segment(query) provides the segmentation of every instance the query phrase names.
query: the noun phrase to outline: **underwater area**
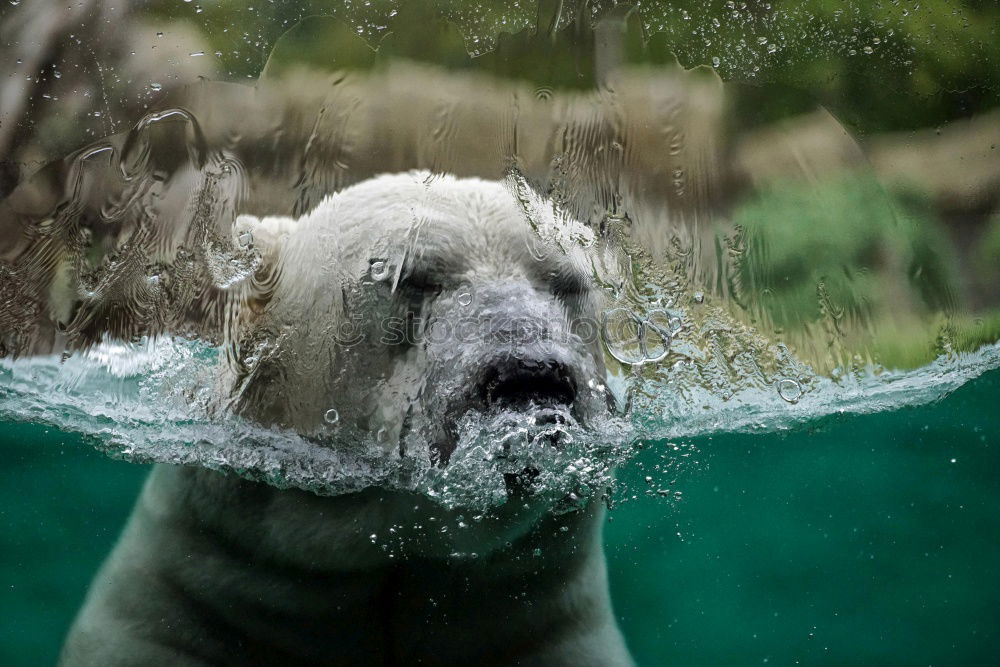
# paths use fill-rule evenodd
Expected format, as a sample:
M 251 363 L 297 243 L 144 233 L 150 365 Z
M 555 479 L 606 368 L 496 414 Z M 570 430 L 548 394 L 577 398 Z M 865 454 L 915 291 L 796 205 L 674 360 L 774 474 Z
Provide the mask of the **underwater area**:
M 363 538 L 374 554 L 401 562 L 432 548 L 457 567 L 497 553 L 477 537 L 531 506 L 556 523 L 598 511 L 615 622 L 637 664 L 988 664 L 998 637 L 1000 459 L 1000 7 L 987 2 L 790 2 L 420 1 L 241 3 L 230 0 L 89 1 L 69 7 L 46 1 L 4 4 L 0 24 L 0 201 L 0 664 L 51 664 L 155 463 L 209 470 L 277 489 L 336 499 L 379 489 L 420 503 Z M 541 559 L 575 543 L 572 531 L 525 553 Z
M 677 483 L 682 502 L 644 496 L 609 513 L 605 536 L 614 609 L 638 664 L 887 664 L 978 665 L 991 663 L 999 625 L 995 592 L 1000 582 L 997 503 L 1000 498 L 1000 416 L 995 409 L 1000 373 L 992 370 L 935 404 L 861 416 L 829 417 L 790 433 L 710 435 L 692 440 L 703 456 L 703 465 Z M 149 467 L 107 459 L 75 436 L 32 424 L 8 424 L 0 437 L 7 455 L 0 488 L 3 511 L 0 538 L 4 593 L 0 598 L 0 656 L 5 666 L 51 664 L 94 572 L 113 544 Z M 661 458 L 652 445 L 621 476 L 637 490 L 645 474 Z

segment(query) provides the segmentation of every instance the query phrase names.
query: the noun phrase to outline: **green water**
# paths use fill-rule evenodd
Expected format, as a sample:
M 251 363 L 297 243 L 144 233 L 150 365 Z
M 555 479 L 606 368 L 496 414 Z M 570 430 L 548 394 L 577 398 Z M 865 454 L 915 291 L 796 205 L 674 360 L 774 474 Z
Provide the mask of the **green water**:
M 640 665 L 817 664 L 983 665 L 993 663 L 1000 619 L 1000 428 L 1000 371 L 993 370 L 936 404 L 865 416 L 831 418 L 785 435 L 727 435 L 696 439 L 702 465 L 677 480 L 682 502 L 642 497 L 613 511 L 606 531 L 613 598 L 628 641 Z M 106 459 L 75 437 L 36 425 L 7 425 L 0 430 L 0 665 L 50 665 L 92 575 L 115 540 L 147 468 Z M 643 470 L 632 464 L 619 477 L 641 491 Z M 651 466 L 659 455 L 655 448 L 643 453 Z

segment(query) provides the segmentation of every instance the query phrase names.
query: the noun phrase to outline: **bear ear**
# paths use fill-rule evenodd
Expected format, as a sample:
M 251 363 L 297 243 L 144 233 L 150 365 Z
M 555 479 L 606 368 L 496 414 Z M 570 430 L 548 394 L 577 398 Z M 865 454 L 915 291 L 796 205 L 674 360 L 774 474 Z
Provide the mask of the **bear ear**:
M 282 246 L 290 234 L 297 226 L 297 221 L 289 217 L 279 216 L 271 216 L 260 218 L 251 215 L 244 214 L 237 216 L 233 226 L 233 233 L 238 247 L 251 248 L 259 252 L 265 262 L 274 261 L 278 258 Z
M 291 235 L 298 226 L 297 221 L 289 217 L 271 216 L 260 218 L 250 215 L 239 215 L 233 223 L 233 234 L 237 247 L 252 253 L 259 258 L 255 269 L 243 283 L 244 294 L 252 311 L 260 311 L 269 303 L 277 288 L 282 271 L 281 266 L 283 251 Z

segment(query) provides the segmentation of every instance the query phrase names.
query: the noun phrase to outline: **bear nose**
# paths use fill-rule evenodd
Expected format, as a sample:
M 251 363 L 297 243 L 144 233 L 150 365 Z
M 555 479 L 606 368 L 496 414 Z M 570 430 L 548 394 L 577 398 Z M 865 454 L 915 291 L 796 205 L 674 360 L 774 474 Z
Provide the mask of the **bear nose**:
M 568 367 L 563 363 L 549 359 L 509 359 L 487 365 L 480 374 L 477 386 L 479 399 L 487 409 L 496 407 L 522 409 L 532 404 L 541 407 L 559 405 L 572 406 L 577 396 L 576 383 Z

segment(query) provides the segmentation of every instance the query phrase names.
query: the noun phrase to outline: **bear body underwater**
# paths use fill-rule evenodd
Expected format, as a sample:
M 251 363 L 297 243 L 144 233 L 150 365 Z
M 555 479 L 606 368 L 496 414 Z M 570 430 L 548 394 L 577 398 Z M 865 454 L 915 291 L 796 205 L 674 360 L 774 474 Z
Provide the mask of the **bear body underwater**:
M 601 503 L 557 515 L 531 497 L 530 480 L 511 476 L 508 501 L 473 520 L 420 494 L 377 488 L 333 497 L 286 490 L 201 468 L 157 465 L 148 479 L 120 541 L 98 574 L 62 650 L 62 665 L 370 664 L 623 665 L 632 664 L 611 610 L 601 538 Z M 585 424 L 609 411 L 600 345 L 577 329 L 597 308 L 584 255 L 575 247 L 538 261 L 533 234 L 517 199 L 499 183 L 414 173 L 377 177 L 334 194 L 301 219 L 238 217 L 233 236 L 253 240 L 254 274 L 232 288 L 243 295 L 226 328 L 240 348 L 219 383 L 228 408 L 250 419 L 321 437 L 335 408 L 338 424 L 373 434 L 388 452 L 426 442 L 433 465 L 446 466 L 457 445 L 456 424 L 465 414 L 504 410 L 530 418 L 553 418 Z

